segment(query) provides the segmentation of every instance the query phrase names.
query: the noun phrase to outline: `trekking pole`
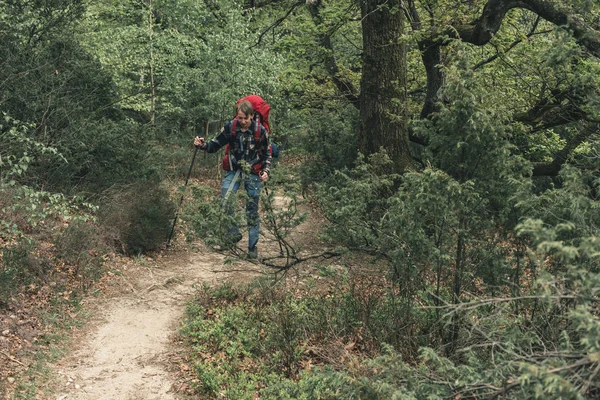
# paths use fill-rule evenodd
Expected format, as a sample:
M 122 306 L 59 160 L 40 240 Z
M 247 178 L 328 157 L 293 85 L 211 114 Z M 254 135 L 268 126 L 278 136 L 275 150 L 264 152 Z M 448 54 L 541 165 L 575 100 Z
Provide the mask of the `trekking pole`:
M 171 244 L 171 239 L 174 232 L 175 227 L 179 213 L 181 209 L 183 202 L 185 191 L 182 194 L 175 216 L 171 230 L 167 240 L 166 249 L 168 250 Z M 199 148 L 195 146 L 195 149 L 189 169 L 184 186 L 184 190 L 186 188 L 191 174 L 193 165 Z

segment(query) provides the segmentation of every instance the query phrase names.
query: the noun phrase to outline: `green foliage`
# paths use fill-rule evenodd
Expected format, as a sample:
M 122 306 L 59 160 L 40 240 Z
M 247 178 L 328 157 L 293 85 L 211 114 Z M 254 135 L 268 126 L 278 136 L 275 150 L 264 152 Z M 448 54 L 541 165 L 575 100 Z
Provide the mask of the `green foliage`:
M 345 172 L 339 171 L 329 176 L 327 181 L 318 186 L 320 205 L 324 209 L 326 217 L 333 223 L 329 232 L 331 239 L 344 243 L 351 247 L 360 249 L 377 248 L 376 240 L 379 235 L 378 225 L 389 207 L 389 198 L 394 192 L 395 181 L 399 176 L 388 173 L 391 160 L 384 152 L 370 156 L 369 162 L 365 162 L 360 158 L 355 168 Z
M 328 110 L 308 110 L 302 113 L 297 119 L 303 124 L 293 130 L 297 133 L 293 137 L 296 146 L 304 150 L 307 154 L 307 160 L 300 171 L 300 176 L 305 186 L 321 182 L 336 171 L 351 167 L 353 161 L 357 156 L 357 139 L 355 130 L 358 116 L 356 110 L 350 106 L 332 105 L 332 107 L 340 107 L 338 117 L 333 118 Z
M 97 208 L 79 198 L 68 198 L 63 195 L 34 190 L 25 186 L 0 185 L 0 220 L 0 237 L 5 244 L 2 248 L 2 256 L 0 260 L 0 287 L 2 294 L 1 302 L 5 302 L 16 293 L 21 292 L 26 285 L 31 284 L 47 283 L 52 262 L 47 255 L 41 256 L 38 251 L 40 236 L 52 238 L 49 230 L 59 224 L 68 223 L 67 228 L 68 236 L 59 236 L 57 245 L 61 254 L 67 261 L 75 263 L 76 273 L 80 273 L 86 282 L 97 278 L 101 261 L 98 254 L 88 257 L 89 252 L 102 251 L 103 247 L 98 246 L 99 240 L 76 228 L 93 219 L 93 214 Z
M 0 183 L 4 186 L 14 186 L 18 180 L 26 176 L 28 169 L 36 157 L 46 153 L 57 155 L 57 149 L 46 146 L 42 143 L 34 140 L 29 137 L 34 127 L 32 124 L 27 124 L 12 118 L 7 114 L 3 113 L 3 119 L 0 123 Z
M 154 181 L 147 181 L 131 185 L 116 187 L 107 192 L 102 206 L 99 211 L 99 222 L 109 237 L 126 254 L 135 255 L 145 252 L 156 250 L 164 245 L 170 229 L 175 212 L 175 206 L 171 200 L 168 191 Z
M 516 399 L 594 398 L 600 389 L 594 377 L 600 354 L 600 321 L 595 310 L 600 279 L 598 273 L 582 273 L 580 269 L 572 268 L 560 281 L 547 274 L 535 284 L 526 297 L 473 298 L 460 304 L 443 306 L 443 320 L 452 321 L 453 315 L 462 314 L 462 329 L 470 334 L 458 349 L 460 361 L 441 356 L 439 350 L 422 346 L 417 358 L 408 361 L 392 348 L 385 346 L 373 358 L 367 357 L 370 340 L 381 344 L 383 323 L 392 314 L 382 305 L 392 298 L 382 297 L 369 300 L 365 295 L 373 292 L 373 287 L 356 285 L 359 281 L 348 280 L 326 296 L 312 296 L 309 292 L 298 298 L 279 288 L 267 285 L 236 289 L 230 285 L 213 289 L 207 288 L 188 310 L 189 319 L 182 333 L 191 341 L 198 377 L 200 391 L 209 396 L 224 393 L 250 399 L 258 393 L 265 399 L 324 399 L 453 398 L 460 397 L 487 398 L 501 395 Z M 547 247 L 548 229 L 540 230 L 535 223 L 525 223 L 519 230 L 535 238 L 537 253 L 542 264 Z M 581 256 L 597 252 L 597 245 L 580 249 Z M 571 253 L 570 249 L 553 244 L 553 253 Z M 328 362 L 322 367 L 311 366 L 320 363 L 319 354 Z M 513 305 L 520 303 L 521 314 L 516 316 Z M 289 366 L 305 368 L 290 373 Z M 347 351 L 362 348 L 362 354 Z M 399 325 L 387 331 L 398 331 Z M 342 293 L 344 287 L 354 287 Z
M 3 122 L 0 126 L 0 137 L 2 141 L 0 152 L 0 237 L 6 244 L 2 249 L 2 257 L 0 263 L 0 286 L 3 294 L 0 302 L 5 302 L 26 285 L 31 284 L 47 283 L 47 277 L 50 272 L 51 262 L 37 253 L 38 239 L 32 237 L 45 233 L 59 222 L 70 222 L 76 224 L 93 219 L 92 214 L 97 208 L 80 197 L 68 197 L 61 193 L 52 193 L 23 185 L 31 174 L 31 165 L 38 165 L 41 159 L 49 155 L 64 160 L 54 148 L 46 146 L 30 137 L 32 126 L 13 119 L 5 114 Z M 86 263 L 84 270 L 92 270 L 94 266 L 88 259 L 80 261 Z M 89 246 L 70 250 L 78 252 L 89 250 Z M 84 244 L 80 241 L 75 246 Z
M 462 183 L 472 179 L 480 191 L 494 197 L 496 202 L 510 194 L 518 186 L 521 176 L 529 173 L 527 163 L 515 154 L 516 148 L 509 142 L 513 135 L 512 126 L 508 123 L 511 111 L 499 105 L 491 106 L 487 103 L 492 94 L 489 89 L 479 85 L 477 77 L 469 67 L 470 58 L 461 44 L 456 44 L 451 61 L 446 65 L 445 74 L 447 81 L 440 96 L 448 101 L 440 104 L 440 110 L 429 120 L 422 121 L 418 126 L 420 133 L 430 138 L 430 144 L 427 149 L 426 161 L 446 172 Z M 491 176 L 497 178 L 492 181 Z
M 261 94 L 273 105 L 274 134 L 304 159 L 290 174 L 275 171 L 263 198 L 263 227 L 293 256 L 296 251 L 290 234 L 306 217 L 298 212 L 297 175 L 305 187 L 317 183 L 319 203 L 329 224 L 324 235 L 334 243 L 369 254 L 388 268 L 384 273 L 364 264 L 373 277 L 392 277 L 391 284 L 356 282 L 324 266 L 321 273 L 337 281 L 332 295 L 298 298 L 265 285 L 246 292 L 227 286 L 208 293 L 186 329 L 196 348 L 201 388 L 208 397 L 251 398 L 258 389 L 262 398 L 569 398 L 598 397 L 598 211 L 598 141 L 592 138 L 600 113 L 600 66 L 563 27 L 555 27 L 527 10 L 510 10 L 488 46 L 472 46 L 445 37 L 440 66 L 443 76 L 439 109 L 425 121 L 417 121 L 426 82 L 421 56 L 429 34 L 478 20 L 482 5 L 477 2 L 414 2 L 415 10 L 428 17 L 410 21 L 413 32 L 405 36 L 409 60 L 406 110 L 417 134 L 429 142 L 422 154 L 423 169 L 398 176 L 389 173 L 391 162 L 384 153 L 356 162 L 358 110 L 347 103 L 334 84 L 338 78 L 359 86 L 363 46 L 359 3 L 348 0 L 329 1 L 312 14 L 302 3 L 276 2 L 263 7 L 245 8 L 249 2 L 213 1 L 99 1 L 57 0 L 50 2 L 6 2 L 0 10 L 0 105 L 4 111 L 0 125 L 0 238 L 11 245 L 1 250 L 0 291 L 3 303 L 26 285 L 46 280 L 51 262 L 38 255 L 38 242 L 31 238 L 57 223 L 69 223 L 56 237 L 57 256 L 88 281 L 99 274 L 105 234 L 129 254 L 157 249 L 165 240 L 175 213 L 170 194 L 153 181 L 169 169 L 185 177 L 190 154 L 159 145 L 191 139 L 205 120 L 229 120 L 235 99 L 252 92 Z M 185 217 L 210 246 L 224 245 L 230 224 L 245 225 L 243 211 L 234 220 L 226 216 L 213 190 L 195 186 L 190 202 L 186 199 Z M 581 138 L 587 139 L 568 151 L 559 177 L 542 182 L 529 180 L 534 163 L 554 161 L 558 152 Z M 597 25 L 599 10 L 595 1 L 581 0 L 568 4 L 547 1 L 544 6 L 560 6 L 587 24 Z M 95 209 L 88 200 L 104 200 L 99 227 L 91 223 Z M 207 172 L 216 156 L 197 161 Z M 333 367 L 306 368 L 312 359 Z M 244 203 L 243 191 L 234 199 L 235 207 Z M 277 207 L 281 191 L 288 207 Z M 384 342 L 393 346 L 380 354 Z
M 264 184 L 261 190 L 261 232 L 265 237 L 270 238 L 277 242 L 279 246 L 281 258 L 286 258 L 287 265 L 277 265 L 281 268 L 286 268 L 301 250 L 292 238 L 292 235 L 300 224 L 306 221 L 308 213 L 300 211 L 299 207 L 307 203 L 298 194 L 300 191 L 300 184 L 288 169 L 276 167 L 271 169 L 270 179 Z
M 373 360 L 365 360 L 353 359 L 347 368 L 336 370 L 330 367 L 317 367 L 309 372 L 303 372 L 297 382 L 286 380 L 265 389 L 262 397 L 268 399 L 323 399 L 373 399 L 394 399 L 443 398 L 444 391 L 435 385 L 429 385 L 423 390 L 415 391 L 414 387 L 419 385 L 419 381 L 410 376 L 410 369 L 395 352 L 391 351 Z
M 122 2 L 117 8 L 111 1 L 100 1 L 89 7 L 81 36 L 84 45 L 98 55 L 103 65 L 109 69 L 120 92 L 127 95 L 121 104 L 138 122 L 150 122 L 154 106 L 156 114 L 155 123 L 160 132 L 190 135 L 189 131 L 197 132 L 205 119 L 229 119 L 233 114 L 233 106 L 238 98 L 251 93 L 260 93 L 274 105 L 279 72 L 283 61 L 281 56 L 268 51 L 265 46 L 250 48 L 260 33 L 252 23 L 251 11 L 245 10 L 236 2 L 220 1 L 208 3 L 189 1 L 178 2 L 158 1 L 146 4 L 132 1 Z M 254 62 L 238 62 L 245 55 Z M 107 34 L 118 39 L 111 41 L 105 40 Z M 127 52 L 127 57 L 120 56 Z
M 390 318 L 389 308 L 393 306 L 393 297 L 386 297 L 371 279 L 347 279 L 340 275 L 340 284 L 333 284 L 326 297 L 308 291 L 300 298 L 268 281 L 260 281 L 249 287 L 232 287 L 229 283 L 213 288 L 205 287 L 195 302 L 188 309 L 188 320 L 182 332 L 192 346 L 200 385 L 199 390 L 209 396 L 214 395 L 220 390 L 240 398 L 250 398 L 257 389 L 263 387 L 269 388 L 282 379 L 294 379 L 304 364 L 326 361 L 342 367 L 354 346 L 374 350 L 395 336 L 398 326 L 403 324 L 400 314 Z
M 62 194 L 36 190 L 23 184 L 29 174 L 30 165 L 39 163 L 39 159 L 48 154 L 62 158 L 55 148 L 49 147 L 29 137 L 32 126 L 16 120 L 5 114 L 4 119 L 0 127 L 0 168 L 0 197 L 3 201 L 0 213 L 2 220 L 0 227 L 0 237 L 8 239 L 19 238 L 24 232 L 30 232 L 37 227 L 47 218 L 64 218 L 68 219 L 78 214 L 80 209 L 87 211 L 93 210 L 93 206 L 83 202 L 81 198 L 75 198 L 69 199 Z M 88 218 L 84 214 L 81 218 Z
M 4 22 L 9 25 L 1 32 L 10 32 L 1 43 L 0 52 L 5 55 L 0 74 L 3 109 L 11 118 L 5 117 L 0 132 L 9 142 L 3 141 L 0 154 L 9 153 L 13 163 L 18 159 L 28 162 L 28 169 L 19 171 L 18 181 L 30 187 L 65 193 L 88 191 L 97 193 L 113 183 L 131 180 L 132 176 L 144 175 L 140 170 L 144 166 L 139 155 L 144 153 L 143 136 L 136 133 L 136 129 L 125 122 L 115 106 L 117 99 L 110 77 L 101 67 L 96 58 L 88 52 L 75 40 L 73 32 L 83 9 L 80 1 L 56 1 L 43 7 L 30 2 L 18 8 L 15 3 L 7 7 Z
M 84 202 L 81 197 L 68 198 L 63 195 L 34 190 L 25 186 L 18 187 L 0 186 L 0 198 L 4 199 L 3 206 L 0 210 L 0 214 L 3 218 L 0 227 L 0 236 L 9 239 L 21 237 L 25 233 L 30 233 L 38 228 L 46 222 L 53 219 L 78 220 L 86 220 L 92 218 L 91 213 L 97 209 L 94 205 Z
M 186 202 L 185 211 L 185 220 L 190 221 L 193 231 L 204 240 L 205 244 L 213 248 L 219 246 L 222 248 L 231 247 L 231 239 L 229 236 L 229 228 L 234 225 L 239 226 L 241 231 L 246 224 L 244 223 L 245 217 L 244 212 L 239 212 L 241 204 L 245 204 L 246 194 L 244 190 L 238 190 L 237 195 L 232 195 L 228 201 L 228 207 L 238 209 L 238 212 L 234 215 L 229 214 L 223 204 L 223 200 L 215 195 L 214 190 L 207 187 L 200 186 L 192 188 L 192 201 Z
M 260 343 L 261 335 L 257 322 L 252 320 L 244 320 L 243 316 L 250 310 L 243 307 L 229 307 L 227 311 L 218 308 L 214 308 L 205 301 L 210 301 L 210 296 L 217 295 L 220 302 L 230 300 L 231 286 L 225 285 L 213 293 L 208 287 L 204 287 L 204 304 L 195 304 L 189 307 L 188 312 L 190 318 L 182 332 L 190 340 L 195 354 L 199 361 L 196 365 L 196 372 L 200 379 L 199 390 L 207 395 L 213 396 L 223 392 L 226 397 L 247 398 L 252 393 L 257 384 L 268 377 L 268 372 L 261 370 L 259 365 L 252 364 L 250 357 Z M 235 375 L 235 380 L 230 380 L 229 374 Z M 262 373 L 263 378 L 259 378 L 257 371 Z
M 120 185 L 150 178 L 158 173 L 155 159 L 150 157 L 148 150 L 150 143 L 147 139 L 147 130 L 142 127 L 122 121 L 117 122 L 106 119 L 96 120 L 94 125 L 89 127 L 83 132 L 77 133 L 78 140 L 69 140 L 61 152 L 69 163 L 58 163 L 46 168 L 44 175 L 47 182 L 59 187 L 64 187 L 64 191 L 74 191 L 98 194 L 114 185 Z M 45 165 L 51 162 L 48 158 L 40 161 Z
M 448 100 L 432 118 L 419 124 L 420 133 L 430 136 L 430 143 L 424 156 L 427 166 L 422 171 L 404 174 L 401 178 L 388 174 L 390 169 L 383 155 L 374 155 L 368 163 L 360 162 L 351 173 L 339 173 L 319 191 L 320 203 L 327 217 L 333 224 L 329 230 L 331 238 L 356 249 L 362 249 L 389 260 L 393 277 L 402 288 L 407 310 L 411 310 L 413 298 L 417 293 L 431 291 L 438 301 L 454 301 L 460 297 L 465 285 L 470 290 L 475 290 L 473 283 L 476 278 L 493 287 L 508 282 L 511 271 L 506 257 L 511 254 L 498 245 L 516 222 L 514 207 L 516 191 L 527 191 L 524 176 L 527 171 L 527 164 L 513 154 L 513 148 L 507 139 L 510 135 L 507 125 L 497 123 L 506 117 L 503 109 L 489 110 L 485 106 L 486 93 L 477 86 L 462 58 L 457 55 L 456 64 L 448 62 L 447 81 L 443 94 Z M 432 273 L 436 277 L 431 285 L 426 284 Z
M 313 62 L 334 54 L 341 67 L 338 76 L 359 82 L 361 45 L 351 46 L 361 33 L 350 19 L 357 10 L 355 2 L 335 1 L 320 9 L 319 21 L 298 6 L 260 39 L 298 60 L 281 69 L 284 90 L 275 96 L 274 109 L 285 119 L 279 123 L 292 138 L 291 145 L 306 149 L 300 173 L 305 186 L 318 182 L 318 201 L 329 223 L 325 235 L 334 243 L 365 252 L 388 267 L 394 284 L 370 292 L 338 277 L 341 290 L 331 298 L 274 296 L 262 288 L 257 295 L 216 295 L 199 313 L 197 329 L 190 333 L 199 349 L 199 370 L 206 396 L 251 397 L 256 387 L 266 386 L 260 398 L 578 398 L 595 396 L 597 311 L 593 293 L 597 290 L 596 234 L 597 146 L 591 139 L 565 161 L 588 170 L 565 167 L 553 186 L 533 185 L 530 176 L 534 163 L 552 161 L 559 150 L 594 126 L 575 121 L 562 126 L 538 123 L 536 109 L 563 110 L 560 106 L 571 105 L 597 117 L 598 64 L 585 59 L 581 48 L 563 28 L 555 29 L 528 11 L 512 10 L 490 46 L 476 48 L 457 41 L 444 42 L 442 61 L 443 82 L 438 112 L 425 121 L 413 121 L 417 133 L 429 141 L 421 158 L 423 169 L 398 176 L 388 173 L 390 162 L 383 153 L 355 163 L 357 111 L 329 97 L 337 95 L 324 62 Z M 228 115 L 236 80 L 232 54 L 225 44 L 228 36 L 220 31 L 205 36 L 202 58 L 217 66 L 193 90 L 198 115 Z M 274 364 L 288 377 L 295 376 L 310 356 L 303 346 L 326 343 L 331 331 L 346 340 L 358 331 L 375 354 L 383 341 L 394 348 L 368 361 L 356 355 L 356 364 L 364 361 L 364 367 L 333 362 L 333 367 L 306 369 L 295 382 L 281 377 L 271 380 Z M 481 7 L 474 3 L 429 2 L 413 38 L 423 39 L 428 32 L 476 20 Z M 227 221 L 210 190 L 195 189 L 194 225 L 211 245 L 221 242 Z M 425 82 L 419 60 L 408 60 L 411 98 L 407 107 L 415 115 Z M 222 6 L 206 14 L 207 27 L 231 26 L 232 7 Z M 289 4 L 274 4 L 270 9 L 248 11 L 248 16 L 267 15 L 279 17 L 289 10 Z M 585 1 L 578 3 L 578 15 L 593 22 L 598 8 Z M 334 53 L 317 43 L 323 32 L 334 42 Z M 204 98 L 219 106 L 205 111 Z M 409 56 L 421 56 L 412 42 Z M 521 236 L 515 238 L 514 228 L 520 223 Z M 265 207 L 272 203 L 272 196 L 266 196 Z M 233 377 L 244 376 L 238 386 Z
M 597 226 L 594 221 L 598 221 L 600 216 L 595 195 L 597 185 L 596 178 L 576 168 L 567 166 L 561 170 L 559 185 L 532 196 L 527 193 L 518 193 L 519 202 L 516 204 L 523 214 L 542 221 L 550 226 L 560 225 L 564 228 L 556 232 L 556 239 L 574 245 L 580 244 L 582 239 L 597 234 Z

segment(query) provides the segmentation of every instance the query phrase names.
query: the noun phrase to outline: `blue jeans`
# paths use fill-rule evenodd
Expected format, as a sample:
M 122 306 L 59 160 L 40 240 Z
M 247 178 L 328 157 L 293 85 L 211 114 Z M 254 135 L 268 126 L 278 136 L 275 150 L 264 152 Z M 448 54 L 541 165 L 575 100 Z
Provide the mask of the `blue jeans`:
M 246 204 L 246 213 L 248 228 L 249 242 L 248 249 L 253 249 L 257 244 L 259 239 L 260 217 L 258 212 L 260 193 L 260 179 L 258 175 L 252 174 L 240 174 L 234 183 L 233 181 L 236 171 L 228 171 L 222 181 L 222 188 L 221 197 L 224 199 L 228 190 L 233 183 L 233 186 L 229 194 L 228 202 L 233 200 L 232 198 L 238 190 L 240 186 L 240 181 L 239 176 L 242 176 L 242 180 L 248 197 Z M 236 236 L 240 234 L 238 225 L 233 225 L 229 230 L 229 235 Z M 234 216 L 234 207 L 226 205 L 228 211 L 231 216 Z

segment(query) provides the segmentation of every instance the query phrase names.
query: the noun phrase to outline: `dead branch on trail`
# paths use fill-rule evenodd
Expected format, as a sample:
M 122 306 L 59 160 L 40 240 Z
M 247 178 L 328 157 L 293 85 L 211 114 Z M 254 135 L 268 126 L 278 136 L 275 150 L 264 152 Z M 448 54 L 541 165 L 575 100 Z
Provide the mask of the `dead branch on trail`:
M 9 354 L 3 351 L 0 351 L 0 354 L 4 355 L 7 359 L 11 361 L 24 367 L 28 368 L 28 365 L 27 365 L 20 361 L 15 358 Z
M 325 259 L 329 259 L 341 256 L 341 253 L 332 251 L 325 251 L 325 252 L 318 254 L 309 255 L 301 257 L 295 254 L 291 257 L 287 256 L 279 256 L 264 258 L 259 262 L 262 264 L 269 267 L 273 268 L 278 269 L 278 272 L 286 271 L 297 265 L 310 260 L 320 258 Z M 283 265 L 279 265 L 275 263 L 271 262 L 271 260 L 279 260 L 281 259 L 285 259 L 288 261 Z

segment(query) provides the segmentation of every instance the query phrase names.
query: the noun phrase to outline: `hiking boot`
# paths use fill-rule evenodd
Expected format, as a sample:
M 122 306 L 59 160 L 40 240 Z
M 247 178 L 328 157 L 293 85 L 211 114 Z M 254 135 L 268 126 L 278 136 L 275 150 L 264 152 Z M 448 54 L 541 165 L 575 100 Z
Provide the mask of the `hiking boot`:
M 258 253 L 257 248 L 256 246 L 251 249 L 248 250 L 248 259 L 255 260 L 259 259 L 258 258 Z

